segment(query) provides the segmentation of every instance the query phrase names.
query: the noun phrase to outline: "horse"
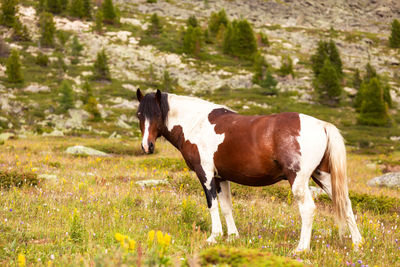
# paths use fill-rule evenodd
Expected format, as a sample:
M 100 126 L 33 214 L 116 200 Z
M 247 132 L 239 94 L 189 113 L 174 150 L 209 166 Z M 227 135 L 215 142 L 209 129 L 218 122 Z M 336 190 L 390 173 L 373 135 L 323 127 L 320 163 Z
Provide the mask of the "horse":
M 295 251 L 309 250 L 314 213 L 316 208 L 309 187 L 310 177 L 323 189 L 332 200 L 336 218 L 340 226 L 339 231 L 347 224 L 354 244 L 359 245 L 362 239 L 356 223 L 348 193 L 346 166 L 346 152 L 343 137 L 334 125 L 307 115 L 292 112 L 254 116 L 241 115 L 224 106 L 193 97 L 164 93 L 159 90 L 145 95 L 138 88 L 136 93 L 139 103 L 137 114 L 142 135 L 142 149 L 147 155 L 154 152 L 156 139 L 162 136 L 180 151 L 188 167 L 195 172 L 204 190 L 212 222 L 212 230 L 207 242 L 216 243 L 216 238 L 223 235 L 218 206 L 218 200 L 227 225 L 228 238 L 239 236 L 233 217 L 230 187 L 230 182 L 251 186 L 266 186 L 285 180 L 289 181 L 294 198 L 298 204 L 302 223 L 299 243 Z

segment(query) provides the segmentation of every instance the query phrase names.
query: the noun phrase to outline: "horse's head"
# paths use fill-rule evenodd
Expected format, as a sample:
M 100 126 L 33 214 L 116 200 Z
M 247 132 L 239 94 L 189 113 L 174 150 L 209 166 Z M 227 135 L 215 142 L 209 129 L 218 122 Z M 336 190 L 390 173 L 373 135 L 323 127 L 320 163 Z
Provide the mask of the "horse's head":
M 141 89 L 137 89 L 137 98 L 140 103 L 138 109 L 137 116 L 139 120 L 143 139 L 142 140 L 142 148 L 145 153 L 150 154 L 154 153 L 156 139 L 162 135 L 163 130 L 165 127 L 165 122 L 169 108 L 166 94 L 162 94 L 160 90 L 155 93 L 151 93 L 144 96 L 140 90 Z

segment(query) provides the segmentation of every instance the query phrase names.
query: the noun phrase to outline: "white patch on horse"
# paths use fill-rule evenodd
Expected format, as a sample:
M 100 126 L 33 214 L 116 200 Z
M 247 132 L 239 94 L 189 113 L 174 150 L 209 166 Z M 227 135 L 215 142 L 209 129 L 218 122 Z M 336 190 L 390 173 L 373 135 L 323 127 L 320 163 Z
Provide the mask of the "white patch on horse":
M 144 129 L 145 127 L 144 132 L 142 140 L 142 145 L 145 151 L 148 151 L 148 143 L 149 131 L 150 123 L 148 118 L 145 118 Z
M 166 124 L 169 131 L 170 131 L 176 126 L 181 126 L 185 140 L 189 140 L 192 144 L 196 144 L 199 152 L 201 165 L 205 173 L 215 173 L 215 167 L 213 157 L 219 146 L 224 140 L 226 134 L 217 134 L 214 129 L 215 125 L 210 123 L 208 117 L 212 110 L 225 107 L 196 98 L 185 96 L 180 96 L 172 94 L 168 94 L 168 100 L 170 108 Z M 207 189 L 210 189 L 210 184 L 212 177 L 207 177 L 206 185 Z
M 300 148 L 300 170 L 296 173 L 296 177 L 292 188 L 293 194 L 298 203 L 300 213 L 302 220 L 302 225 L 300 239 L 297 249 L 299 251 L 309 249 L 315 205 L 309 188 L 309 179 L 314 171 L 320 163 L 326 150 L 327 142 L 327 138 L 324 129 L 324 122 L 309 116 L 301 114 L 299 114 L 300 122 L 300 132 L 297 138 Z

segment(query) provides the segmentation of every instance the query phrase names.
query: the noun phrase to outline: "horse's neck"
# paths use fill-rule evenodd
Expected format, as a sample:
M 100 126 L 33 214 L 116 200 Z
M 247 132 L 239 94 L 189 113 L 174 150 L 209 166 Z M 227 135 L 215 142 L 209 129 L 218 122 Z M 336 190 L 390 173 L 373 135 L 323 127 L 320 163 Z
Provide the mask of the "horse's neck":
M 192 97 L 182 96 L 172 94 L 168 94 L 168 98 L 169 110 L 167 119 L 166 124 L 166 128 L 170 134 L 175 126 L 180 126 L 183 132 L 185 139 L 188 139 L 196 128 L 206 120 L 208 120 L 208 116 L 210 112 L 214 109 L 223 107 L 222 106 L 200 99 Z M 173 143 L 173 139 L 169 142 Z M 178 144 L 174 144 L 176 146 Z

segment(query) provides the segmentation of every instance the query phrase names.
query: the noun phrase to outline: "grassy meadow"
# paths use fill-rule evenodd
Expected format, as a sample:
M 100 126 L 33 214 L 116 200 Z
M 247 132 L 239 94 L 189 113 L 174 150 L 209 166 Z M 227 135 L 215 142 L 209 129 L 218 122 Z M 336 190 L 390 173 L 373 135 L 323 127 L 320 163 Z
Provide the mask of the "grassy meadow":
M 55 138 L 31 137 L 27 139 L 8 140 L 0 148 L 0 171 L 16 170 L 21 173 L 52 174 L 58 178 L 41 179 L 37 186 L 28 186 L 4 188 L 0 192 L 0 265 L 5 266 L 27 265 L 66 266 L 157 266 L 161 265 L 184 266 L 195 266 L 211 264 L 209 260 L 224 256 L 219 250 L 230 250 L 230 254 L 251 253 L 243 248 L 254 249 L 257 255 L 274 255 L 286 257 L 268 261 L 273 266 L 295 266 L 303 264 L 317 266 L 394 266 L 400 262 L 399 191 L 393 189 L 371 188 L 366 185 L 367 180 L 381 173 L 382 162 L 395 162 L 400 160 L 400 153 L 372 155 L 348 154 L 348 168 L 353 206 L 364 242 L 358 250 L 353 249 L 349 233 L 341 241 L 331 213 L 330 203 L 323 198 L 316 199 L 317 209 L 312 234 L 311 251 L 297 255 L 293 253 L 298 241 L 301 224 L 297 206 L 293 201 L 287 181 L 273 186 L 256 188 L 232 185 L 234 216 L 241 237 L 229 242 L 224 236 L 215 246 L 207 244 L 206 239 L 211 229 L 210 218 L 202 189 L 193 172 L 188 170 L 178 151 L 161 139 L 156 144 L 156 155 L 140 155 L 140 140 L 71 137 L 65 138 Z M 112 153 L 111 157 L 87 157 L 67 155 L 63 152 L 69 146 L 78 144 L 88 146 Z M 168 179 L 169 184 L 149 187 L 139 186 L 134 182 L 145 179 Z

